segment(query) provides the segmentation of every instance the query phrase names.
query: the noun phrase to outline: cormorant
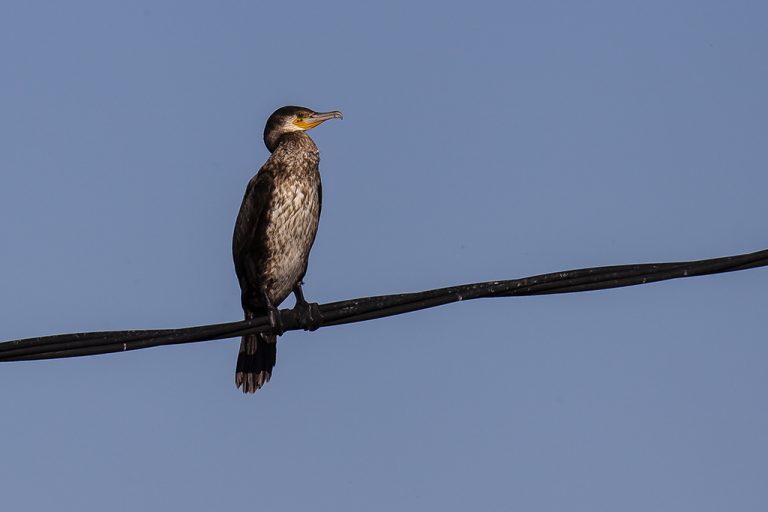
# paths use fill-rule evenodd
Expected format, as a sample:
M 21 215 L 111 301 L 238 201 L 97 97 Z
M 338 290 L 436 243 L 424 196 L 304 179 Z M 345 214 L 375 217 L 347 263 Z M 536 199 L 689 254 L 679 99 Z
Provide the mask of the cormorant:
M 317 146 L 305 132 L 327 120 L 342 117 L 339 111 L 319 113 L 303 107 L 285 106 L 275 111 L 268 119 L 264 132 L 264 142 L 272 155 L 248 184 L 235 226 L 233 240 L 233 255 L 236 272 L 241 289 L 241 300 L 246 320 L 268 314 L 275 334 L 259 333 L 242 337 L 236 368 L 236 385 L 245 393 L 253 393 L 270 380 L 272 370 L 276 361 L 276 338 L 282 331 L 277 308 L 292 291 L 295 295 L 300 320 L 308 330 L 317 327 L 317 310 L 312 308 L 303 297 L 302 281 L 307 269 L 308 257 L 316 235 L 322 202 L 321 182 L 318 168 L 319 154 Z

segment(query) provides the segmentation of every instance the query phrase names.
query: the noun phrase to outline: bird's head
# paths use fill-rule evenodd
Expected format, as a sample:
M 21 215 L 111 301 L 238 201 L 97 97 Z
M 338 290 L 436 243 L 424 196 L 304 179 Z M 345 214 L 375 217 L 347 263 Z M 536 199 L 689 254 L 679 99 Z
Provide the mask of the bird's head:
M 292 132 L 308 130 L 315 127 L 329 119 L 342 118 L 342 113 L 338 111 L 326 112 L 316 112 L 308 108 L 295 106 L 286 106 L 280 108 L 273 112 L 267 121 L 264 133 L 264 140 L 267 147 L 271 152 L 275 150 L 282 135 Z

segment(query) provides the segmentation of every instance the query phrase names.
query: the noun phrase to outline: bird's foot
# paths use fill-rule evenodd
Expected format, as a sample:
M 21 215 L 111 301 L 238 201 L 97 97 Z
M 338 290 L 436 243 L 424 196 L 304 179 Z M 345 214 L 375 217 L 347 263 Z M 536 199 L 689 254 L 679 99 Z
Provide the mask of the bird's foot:
M 276 307 L 270 306 L 268 309 L 268 315 L 270 323 L 273 333 L 277 336 L 281 336 L 285 331 L 280 312 Z
M 304 301 L 302 302 L 297 302 L 294 311 L 296 314 L 298 325 L 306 331 L 314 331 L 320 327 L 323 319 L 317 303 L 309 303 Z

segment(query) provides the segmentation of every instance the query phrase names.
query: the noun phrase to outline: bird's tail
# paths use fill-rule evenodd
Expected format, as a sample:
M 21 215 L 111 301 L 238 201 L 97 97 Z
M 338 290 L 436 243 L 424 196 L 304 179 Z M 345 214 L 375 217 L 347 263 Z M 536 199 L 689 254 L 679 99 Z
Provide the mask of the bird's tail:
M 276 336 L 272 334 L 259 333 L 243 336 L 237 360 L 235 381 L 238 388 L 241 388 L 244 393 L 253 393 L 262 387 L 271 378 L 272 370 L 276 363 Z M 249 315 L 245 315 L 247 320 Z

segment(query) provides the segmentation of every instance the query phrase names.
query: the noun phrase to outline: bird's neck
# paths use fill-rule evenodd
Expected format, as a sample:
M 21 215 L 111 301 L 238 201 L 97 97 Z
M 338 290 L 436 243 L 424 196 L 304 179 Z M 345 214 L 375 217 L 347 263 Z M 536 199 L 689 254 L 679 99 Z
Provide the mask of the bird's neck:
M 282 134 L 277 141 L 276 148 L 282 146 L 289 146 L 293 152 L 294 151 L 317 153 L 318 149 L 314 142 L 305 131 L 296 131 Z

